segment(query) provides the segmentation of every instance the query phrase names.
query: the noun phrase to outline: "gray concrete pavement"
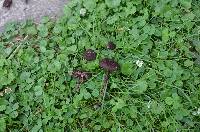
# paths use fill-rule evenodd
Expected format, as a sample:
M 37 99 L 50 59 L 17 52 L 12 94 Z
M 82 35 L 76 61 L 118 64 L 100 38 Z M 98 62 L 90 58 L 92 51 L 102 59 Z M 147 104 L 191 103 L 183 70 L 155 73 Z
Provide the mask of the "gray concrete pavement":
M 28 0 L 28 4 L 25 3 L 25 0 L 13 0 L 13 4 L 12 5 L 9 9 L 2 7 L 3 5 L 3 1 L 5 0 L 0 0 L 0 30 L 1 32 L 3 28 L 6 23 L 16 21 L 23 21 L 28 19 L 32 19 L 36 21 L 36 22 L 40 21 L 43 16 L 48 16 L 53 17 L 61 15 L 63 11 L 62 12 L 64 5 L 69 1 L 67 0 Z

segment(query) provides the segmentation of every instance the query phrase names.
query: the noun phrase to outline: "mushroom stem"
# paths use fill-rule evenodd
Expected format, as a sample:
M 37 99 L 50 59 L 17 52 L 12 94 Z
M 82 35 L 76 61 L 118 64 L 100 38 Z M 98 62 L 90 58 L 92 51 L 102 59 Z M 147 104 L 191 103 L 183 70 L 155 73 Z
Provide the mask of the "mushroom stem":
M 77 82 L 75 91 L 76 90 L 78 93 L 80 91 L 80 87 L 81 83 L 80 81 L 78 82 Z
M 103 110 L 104 102 L 106 94 L 107 87 L 109 78 L 109 73 L 108 70 L 104 76 L 103 85 L 102 90 L 102 94 L 103 98 L 102 99 L 102 103 L 101 107 Z
M 76 91 L 79 92 L 80 90 L 80 86 L 83 82 L 84 81 L 82 77 L 77 83 L 76 86 Z

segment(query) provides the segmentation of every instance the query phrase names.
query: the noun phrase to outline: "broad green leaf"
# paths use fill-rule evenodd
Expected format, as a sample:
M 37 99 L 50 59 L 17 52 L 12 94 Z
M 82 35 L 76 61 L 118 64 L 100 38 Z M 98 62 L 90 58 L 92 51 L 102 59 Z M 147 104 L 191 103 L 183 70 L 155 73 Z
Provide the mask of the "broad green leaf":
M 21 81 L 22 80 L 26 80 L 30 77 L 31 73 L 29 72 L 22 72 L 20 76 Z
M 125 7 L 126 16 L 135 14 L 136 10 L 136 7 L 131 4 L 133 3 L 130 3 L 126 9 Z
M 168 28 L 164 28 L 162 31 L 162 41 L 165 43 L 167 43 L 169 39 L 169 29 Z
M 4 99 L 0 99 L 0 112 L 5 110 L 6 108 L 6 101 Z
M 84 6 L 87 10 L 92 11 L 95 9 L 96 5 L 96 0 L 85 0 L 83 3 Z
M 44 24 L 49 22 L 50 20 L 51 19 L 47 16 L 45 16 L 41 19 L 41 23 L 45 23 Z
M 10 113 L 11 118 L 16 118 L 18 115 L 19 114 L 18 111 L 14 111 Z
M 37 34 L 37 30 L 35 26 L 30 26 L 32 27 L 28 27 L 27 30 L 27 34 L 32 35 L 36 35 Z
M 121 0 L 105 0 L 106 5 L 110 8 L 115 8 L 119 6 L 121 2 Z
M 15 103 L 12 107 L 13 112 L 14 111 L 18 109 L 19 107 L 19 103 Z
M 30 131 L 31 132 L 41 132 L 39 130 L 41 129 L 42 125 L 40 124 L 38 124 L 34 126 Z
M 179 0 L 180 4 L 186 8 L 187 9 L 191 8 L 192 0 Z
M 107 22 L 107 24 L 111 25 L 114 24 L 118 19 L 119 21 L 119 16 L 118 15 L 115 15 L 108 17 Z
M 53 32 L 56 34 L 58 34 L 62 32 L 63 27 L 59 25 L 58 25 L 53 28 Z
M 65 16 L 67 17 L 67 18 L 71 16 L 71 12 L 72 12 L 71 8 L 69 6 L 65 6 L 63 11 Z
M 77 45 L 73 45 L 69 47 L 67 47 L 67 49 L 69 52 L 69 54 L 71 54 L 75 53 L 77 49 Z
M 129 34 L 131 34 L 134 40 L 136 40 L 140 37 L 139 36 L 140 31 L 135 27 L 134 26 L 131 30 L 130 28 Z
M 87 99 L 91 98 L 91 94 L 84 88 L 80 90 L 80 94 L 82 94 L 84 98 L 84 99 L 88 100 Z
M 156 101 L 152 101 L 151 104 L 150 109 L 151 107 L 151 112 L 158 115 L 162 113 L 163 110 L 164 112 L 164 108 L 165 108 L 163 103 L 159 103 Z
M 97 59 L 96 61 L 88 62 L 83 64 L 83 67 L 84 69 L 93 70 L 99 67 L 99 61 Z
M 99 90 L 98 90 L 94 88 L 92 92 L 92 94 L 94 97 L 98 97 L 99 95 Z
M 123 108 L 125 105 L 126 107 L 126 102 L 122 99 L 119 98 L 115 104 L 116 105 L 112 108 L 112 112 L 117 112 L 117 110 L 119 110 Z
M 129 109 L 130 109 L 129 113 L 132 119 L 133 118 L 137 118 L 137 108 L 134 106 L 130 106 Z
M 144 80 L 139 80 L 135 83 L 134 87 L 130 90 L 134 90 L 132 91 L 137 94 L 141 94 L 145 92 L 147 90 L 148 86 L 147 82 Z
M 121 67 L 121 72 L 125 75 L 130 75 L 134 72 L 133 65 L 132 63 L 123 63 Z
M 168 96 L 165 100 L 165 103 L 168 105 L 172 105 L 173 103 L 173 98 L 169 97 Z
M 59 71 L 61 68 L 61 63 L 57 60 L 56 59 L 53 63 L 56 71 Z
M 173 71 L 168 68 L 165 68 L 163 72 L 163 74 L 167 77 L 171 77 L 173 73 Z
M 4 65 L 6 61 L 6 59 L 0 58 L 0 67 L 4 66 Z
M 184 61 L 184 66 L 188 67 L 193 66 L 194 62 L 189 60 L 185 60 L 187 61 Z
M 41 37 L 47 37 L 49 33 L 48 30 L 47 26 L 43 24 L 40 24 L 37 28 L 39 31 L 38 35 Z
M 133 121 L 130 119 L 129 118 L 126 122 L 127 126 L 133 126 Z
M 0 118 L 0 124 L 1 128 L 0 126 L 0 132 L 5 132 L 6 130 L 6 123 L 5 118 L 1 117 Z
M 34 90 L 36 96 L 41 96 L 43 93 L 43 87 L 41 86 L 36 86 L 35 85 Z

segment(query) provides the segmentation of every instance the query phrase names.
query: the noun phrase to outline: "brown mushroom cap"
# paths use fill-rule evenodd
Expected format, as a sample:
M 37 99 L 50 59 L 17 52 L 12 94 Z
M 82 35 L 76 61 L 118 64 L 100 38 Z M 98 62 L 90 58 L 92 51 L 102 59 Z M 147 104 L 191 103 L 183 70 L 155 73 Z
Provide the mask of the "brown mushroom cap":
M 113 50 L 117 47 L 116 46 L 113 42 L 108 42 L 107 47 L 108 49 Z
M 89 49 L 85 51 L 84 55 L 84 59 L 86 59 L 88 61 L 92 61 L 96 59 L 96 55 L 97 55 L 95 51 L 91 49 Z
M 12 4 L 12 0 L 4 0 L 3 5 L 3 7 L 7 8 L 11 8 L 10 7 Z
M 75 70 L 72 75 L 73 77 L 78 79 L 82 81 L 86 81 L 87 80 L 91 77 L 91 73 L 84 71 L 79 70 Z
M 111 72 L 115 71 L 119 68 L 119 64 L 112 59 L 106 58 L 104 60 L 103 58 L 100 62 L 100 67 L 107 71 Z

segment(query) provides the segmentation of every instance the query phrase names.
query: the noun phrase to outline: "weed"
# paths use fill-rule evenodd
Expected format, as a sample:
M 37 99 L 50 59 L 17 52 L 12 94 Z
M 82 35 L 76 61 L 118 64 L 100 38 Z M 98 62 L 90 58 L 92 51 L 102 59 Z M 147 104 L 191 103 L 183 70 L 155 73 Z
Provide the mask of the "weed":
M 200 91 L 200 55 L 199 36 L 200 3 L 196 0 L 115 0 L 71 0 L 64 9 L 64 16 L 55 21 L 44 18 L 40 24 L 35 24 L 30 21 L 18 24 L 9 24 L 4 32 L 0 37 L 0 124 L 0 131 L 91 131 L 128 131 L 132 132 L 145 131 L 199 131 L 200 127 L 199 121 L 200 117 L 199 111 L 200 105 L 199 101 Z M 116 74 L 110 74 L 109 82 L 107 84 L 103 110 L 100 107 L 102 103 L 101 88 L 104 74 L 99 65 L 99 61 L 103 58 L 113 58 L 119 63 L 120 67 Z M 92 76 L 85 81 L 81 80 L 80 90 L 76 92 L 73 91 L 77 84 L 77 80 L 71 76 L 77 69 L 91 73 Z M 83 54 L 86 49 L 92 49 L 95 53 L 95 58 L 90 61 L 83 59 Z M 107 49 L 107 44 L 111 41 L 118 47 L 114 50 Z M 77 79 L 85 79 L 83 76 Z M 9 92 L 4 93 L 9 89 Z

